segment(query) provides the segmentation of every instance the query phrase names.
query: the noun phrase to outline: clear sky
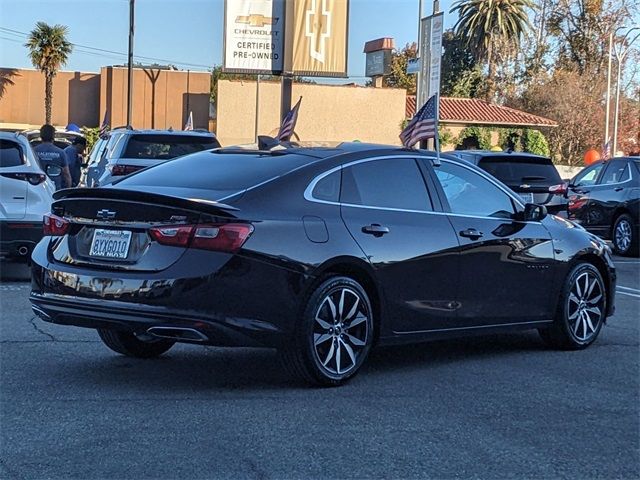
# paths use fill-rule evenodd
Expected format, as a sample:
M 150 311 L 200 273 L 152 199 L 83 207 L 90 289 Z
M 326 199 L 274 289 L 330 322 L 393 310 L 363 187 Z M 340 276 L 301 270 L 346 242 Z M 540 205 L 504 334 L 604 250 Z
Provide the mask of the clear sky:
M 63 24 L 69 27 L 69 38 L 76 46 L 64 70 L 99 71 L 101 66 L 127 63 L 129 0 L 0 0 L 0 67 L 17 68 L 32 68 L 24 46 L 25 36 L 15 32 L 29 32 L 39 20 L 52 24 Z M 222 63 L 223 0 L 136 0 L 136 24 L 134 54 L 141 63 L 172 63 L 183 69 L 203 70 Z M 419 0 L 350 0 L 349 59 L 348 74 L 354 81 L 363 81 L 365 65 L 364 42 L 381 37 L 393 37 L 398 48 L 417 39 Z M 448 12 L 453 0 L 442 0 L 439 5 L 442 11 Z M 444 25 L 452 27 L 456 19 L 447 12 Z M 432 13 L 432 1 L 424 0 L 425 13 Z M 121 55 L 84 48 L 89 47 L 122 53 Z

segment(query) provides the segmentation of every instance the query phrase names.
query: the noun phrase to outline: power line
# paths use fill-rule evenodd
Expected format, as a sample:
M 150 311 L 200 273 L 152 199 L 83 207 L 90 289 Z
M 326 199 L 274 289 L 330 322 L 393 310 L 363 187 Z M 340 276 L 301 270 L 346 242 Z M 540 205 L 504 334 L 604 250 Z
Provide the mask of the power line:
M 213 65 L 208 65 L 184 62 L 162 58 L 139 55 L 135 55 L 136 60 L 140 60 L 151 61 L 183 66 L 210 69 Z M 75 43 L 70 43 L 76 48 L 85 49 L 102 53 L 110 54 L 112 56 L 104 55 L 105 58 L 114 58 L 113 55 L 119 55 L 118 59 L 127 57 L 126 53 Z M 4 27 L 0 27 L 0 31 L 25 38 L 29 37 L 28 33 Z M 89 53 L 85 51 L 84 53 Z

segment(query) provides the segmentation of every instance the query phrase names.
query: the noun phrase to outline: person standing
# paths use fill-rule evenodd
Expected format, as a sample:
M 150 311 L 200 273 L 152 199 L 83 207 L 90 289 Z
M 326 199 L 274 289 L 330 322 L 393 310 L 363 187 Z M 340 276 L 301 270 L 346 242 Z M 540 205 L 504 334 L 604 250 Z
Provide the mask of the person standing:
M 80 180 L 82 161 L 82 156 L 85 151 L 87 143 L 85 137 L 75 137 L 72 142 L 72 144 L 64 149 L 65 156 L 70 173 L 73 187 L 77 187 Z
M 55 182 L 56 190 L 72 186 L 72 182 L 64 150 L 58 147 L 53 144 L 55 129 L 52 125 L 46 124 L 41 127 L 40 132 L 41 143 L 34 148 L 34 151 L 39 160 L 41 167 L 46 173 L 48 165 L 55 165 L 62 169 L 62 176 L 49 177 Z

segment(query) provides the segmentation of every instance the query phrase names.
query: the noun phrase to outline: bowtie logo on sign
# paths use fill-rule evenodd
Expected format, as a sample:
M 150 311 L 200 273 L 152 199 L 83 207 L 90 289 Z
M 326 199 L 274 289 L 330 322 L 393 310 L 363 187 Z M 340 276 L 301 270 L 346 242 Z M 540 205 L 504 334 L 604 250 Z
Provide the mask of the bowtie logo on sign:
M 268 17 L 264 15 L 260 14 L 252 14 L 248 15 L 238 16 L 235 21 L 238 24 L 246 24 L 253 27 L 263 27 L 266 25 L 276 25 L 279 19 L 279 18 Z
M 327 7 L 327 0 L 312 0 L 309 10 L 306 11 L 305 28 L 305 36 L 310 38 L 309 47 L 309 53 L 312 58 L 324 64 L 325 60 L 325 39 L 330 37 L 331 33 L 331 13 Z

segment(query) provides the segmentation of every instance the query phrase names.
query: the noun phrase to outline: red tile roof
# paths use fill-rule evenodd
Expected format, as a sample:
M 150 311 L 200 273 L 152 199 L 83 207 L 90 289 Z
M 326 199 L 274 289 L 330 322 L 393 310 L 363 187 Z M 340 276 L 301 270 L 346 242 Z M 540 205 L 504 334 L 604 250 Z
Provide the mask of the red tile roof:
M 537 127 L 556 127 L 558 123 L 549 119 L 511 108 L 497 105 L 479 99 L 440 97 L 440 122 L 445 123 L 474 124 Z M 406 117 L 411 118 L 416 112 L 416 97 L 408 95 L 406 102 Z

